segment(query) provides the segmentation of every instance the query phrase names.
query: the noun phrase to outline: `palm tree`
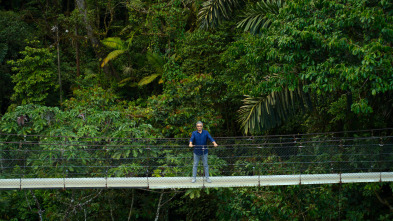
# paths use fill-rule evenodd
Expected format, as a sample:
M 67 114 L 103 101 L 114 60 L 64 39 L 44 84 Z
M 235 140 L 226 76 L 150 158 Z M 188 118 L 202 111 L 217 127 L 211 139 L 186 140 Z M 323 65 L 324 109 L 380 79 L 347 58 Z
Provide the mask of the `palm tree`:
M 278 126 L 287 119 L 302 110 L 303 113 L 312 109 L 311 100 L 309 94 L 303 92 L 301 83 L 294 90 L 284 87 L 281 91 L 277 91 L 258 97 L 247 96 L 243 101 L 244 105 L 239 109 L 239 122 L 245 133 L 263 131 Z M 279 14 L 279 10 L 284 6 L 285 0 L 263 0 L 251 5 L 246 5 L 245 9 L 240 10 L 242 20 L 237 23 L 237 27 L 253 34 L 259 34 L 262 29 L 269 27 L 272 22 L 268 15 L 271 14 Z M 222 21 L 231 19 L 234 15 L 235 10 L 243 7 L 242 0 L 209 0 L 203 4 L 198 15 L 198 19 L 200 24 L 200 28 L 208 29 L 212 29 L 218 26 Z
M 132 35 L 125 41 L 118 37 L 109 37 L 103 40 L 102 39 L 102 44 L 109 48 L 113 49 L 103 60 L 100 67 L 104 67 L 108 62 L 113 60 L 123 54 L 129 52 L 133 37 Z M 161 56 L 155 53 L 149 51 L 146 55 L 147 59 L 154 69 L 155 69 L 156 73 L 145 77 L 141 79 L 138 83 L 133 83 L 128 85 L 133 87 L 146 85 L 154 81 L 157 77 L 161 76 L 163 72 L 164 60 Z M 119 84 L 122 85 L 128 84 L 129 81 L 134 80 L 134 77 L 129 77 L 120 81 Z M 159 82 L 162 83 L 162 81 Z
M 133 35 L 125 41 L 118 37 L 109 37 L 103 40 L 102 39 L 102 44 L 108 47 L 109 48 L 113 49 L 103 60 L 101 64 L 101 67 L 103 67 L 110 61 L 115 59 L 122 54 L 123 54 L 130 50 L 129 49 L 132 42 L 133 36 Z
M 149 84 L 154 81 L 157 77 L 162 76 L 163 72 L 163 67 L 165 63 L 165 59 L 158 54 L 150 51 L 146 55 L 149 62 L 152 66 L 155 69 L 156 73 L 145 77 L 139 81 L 138 86 L 141 86 Z M 162 83 L 162 80 L 160 79 L 159 83 Z

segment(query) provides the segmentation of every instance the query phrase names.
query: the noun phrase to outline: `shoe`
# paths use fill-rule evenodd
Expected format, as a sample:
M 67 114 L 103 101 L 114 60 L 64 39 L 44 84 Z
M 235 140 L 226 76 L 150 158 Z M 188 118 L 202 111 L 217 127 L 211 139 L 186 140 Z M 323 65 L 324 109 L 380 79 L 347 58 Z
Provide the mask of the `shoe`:
M 206 182 L 209 183 L 213 182 L 208 178 L 206 178 Z
M 193 178 L 191 182 L 194 183 L 196 182 L 196 178 Z

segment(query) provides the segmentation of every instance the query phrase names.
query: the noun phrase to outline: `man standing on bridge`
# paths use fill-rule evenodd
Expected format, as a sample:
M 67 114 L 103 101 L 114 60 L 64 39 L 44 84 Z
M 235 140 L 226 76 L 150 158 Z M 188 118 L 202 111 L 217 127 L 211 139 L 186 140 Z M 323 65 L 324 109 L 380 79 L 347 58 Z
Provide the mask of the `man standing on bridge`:
M 192 135 L 189 144 L 190 147 L 194 147 L 194 153 L 193 155 L 194 157 L 193 172 L 192 177 L 193 175 L 192 183 L 196 182 L 197 169 L 200 159 L 201 158 L 202 158 L 204 169 L 206 180 L 209 184 L 211 181 L 209 177 L 208 161 L 208 157 L 207 140 L 208 139 L 212 142 L 215 147 L 219 146 L 211 136 L 208 131 L 204 130 L 203 129 L 203 124 L 200 120 L 196 124 L 196 126 L 197 130 L 192 132 Z

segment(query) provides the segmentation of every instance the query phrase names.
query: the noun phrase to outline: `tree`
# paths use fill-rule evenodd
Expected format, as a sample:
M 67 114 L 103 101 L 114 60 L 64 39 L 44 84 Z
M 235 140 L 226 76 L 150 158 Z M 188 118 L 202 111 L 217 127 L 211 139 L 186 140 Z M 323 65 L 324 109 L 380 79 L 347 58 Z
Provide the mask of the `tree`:
M 84 0 L 76 0 L 76 5 L 81 15 L 84 22 L 87 34 L 87 36 L 89 39 L 92 45 L 92 47 L 98 59 L 101 60 L 104 58 L 104 54 L 102 52 L 102 48 L 101 43 L 97 35 L 97 27 L 94 26 L 95 23 L 91 21 L 88 11 L 88 7 L 86 5 L 86 1 Z M 107 67 L 104 67 L 104 72 L 108 75 L 114 76 L 114 77 L 118 79 L 119 77 L 114 70 Z M 112 6 L 109 2 L 108 4 L 110 11 L 111 20 L 113 20 L 113 11 Z M 103 24 L 106 26 L 110 26 L 111 22 L 108 22 L 108 24 Z M 109 27 L 107 27 L 107 29 L 106 34 L 108 31 Z
M 149 84 L 155 80 L 158 77 L 162 76 L 162 75 L 164 71 L 165 60 L 159 54 L 155 53 L 149 51 L 146 56 L 148 61 L 154 68 L 156 72 L 153 74 L 145 77 L 139 81 L 138 86 L 141 86 Z M 158 82 L 163 83 L 162 79 Z
M 113 49 L 103 60 L 101 64 L 101 67 L 104 67 L 110 61 L 115 59 L 122 54 L 128 52 L 132 43 L 132 36 L 125 41 L 122 40 L 118 37 L 110 37 L 103 40 L 102 39 L 102 44 L 111 49 Z
M 4 113 L 9 105 L 13 86 L 11 78 L 11 65 L 7 64 L 7 60 L 15 60 L 21 57 L 19 52 L 27 45 L 25 40 L 30 38 L 33 31 L 31 27 L 21 19 L 21 16 L 16 13 L 10 11 L 6 12 L 4 11 L 0 11 L 0 36 L 2 36 L 0 39 L 0 101 L 0 112 Z
M 24 51 L 20 52 L 24 57 L 15 61 L 12 60 L 8 62 L 13 66 L 12 70 L 17 73 L 12 76 L 12 81 L 15 83 L 14 90 L 11 100 L 18 104 L 27 104 L 31 103 L 40 104 L 45 104 L 45 101 L 50 92 L 54 90 L 56 86 L 55 81 L 56 75 L 55 56 L 49 48 L 43 48 L 26 46 Z M 33 41 L 29 44 L 39 44 L 39 41 Z
M 109 48 L 113 49 L 103 60 L 100 67 L 104 67 L 109 61 L 116 59 L 119 55 L 130 53 L 130 47 L 132 43 L 133 36 L 129 37 L 125 42 L 118 37 L 110 37 L 103 40 L 102 43 Z M 163 72 L 164 60 L 161 56 L 154 52 L 148 51 L 146 55 L 147 60 L 152 66 L 155 69 L 156 73 L 150 75 L 143 78 L 137 83 L 132 83 L 131 86 L 143 86 L 148 84 L 155 80 L 157 77 L 161 76 Z M 124 84 L 136 78 L 135 76 L 131 76 L 120 81 L 120 84 Z
M 193 129 L 196 121 L 200 120 L 213 130 L 218 130 L 217 126 L 225 126 L 222 124 L 224 117 L 229 120 L 230 113 L 227 112 L 229 108 L 226 104 L 225 84 L 220 78 L 221 64 L 219 63 L 220 53 L 225 50 L 225 44 L 228 34 L 224 32 L 219 32 L 212 34 L 198 30 L 187 34 L 185 39 L 180 46 L 176 48 L 175 54 L 170 57 L 164 67 L 162 79 L 164 83 L 163 93 L 159 95 L 150 97 L 147 105 L 156 107 L 151 118 L 153 125 L 167 125 L 163 130 L 165 136 L 188 136 Z M 236 128 L 227 128 L 233 132 Z
M 336 113 L 338 108 L 345 115 L 336 120 L 339 130 L 350 127 L 358 128 L 352 122 L 360 123 L 358 117 L 363 120 L 371 119 L 374 108 L 370 106 L 370 100 L 389 92 L 393 89 L 392 70 L 389 65 L 393 59 L 390 34 L 393 26 L 388 10 L 392 7 L 390 3 L 382 2 L 371 4 L 364 2 L 360 4 L 350 1 L 331 2 L 327 1 L 318 1 L 315 5 L 311 5 L 304 1 L 291 1 L 284 5 L 279 14 L 271 15 L 272 23 L 260 36 L 245 35 L 244 42 L 240 41 L 236 42 L 227 54 L 230 74 L 239 79 L 240 88 L 247 84 L 250 89 L 246 94 L 256 97 L 262 97 L 285 88 L 295 89 L 298 82 L 303 82 L 302 91 L 312 94 L 314 100 L 321 105 L 326 105 L 327 112 Z M 235 49 L 245 45 L 252 45 L 253 48 L 241 48 L 235 53 Z M 334 11 L 324 4 L 333 4 L 338 11 Z M 246 68 L 238 66 L 239 62 L 246 64 Z M 338 17 L 332 15 L 340 12 L 343 16 Z M 312 114 L 326 114 L 314 112 Z M 320 110 L 321 106 L 314 110 Z M 266 114 L 263 118 L 269 118 Z M 373 120 L 367 123 L 373 124 Z

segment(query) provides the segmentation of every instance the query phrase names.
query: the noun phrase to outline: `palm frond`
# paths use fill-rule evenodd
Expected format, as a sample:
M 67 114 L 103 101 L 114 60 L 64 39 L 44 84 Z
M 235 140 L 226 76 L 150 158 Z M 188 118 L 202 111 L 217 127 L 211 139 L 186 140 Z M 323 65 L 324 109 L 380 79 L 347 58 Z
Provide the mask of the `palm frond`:
M 118 81 L 118 85 L 119 87 L 123 87 L 127 85 L 129 85 L 127 86 L 133 85 L 134 82 L 131 81 L 135 80 L 135 77 L 128 77 L 124 79 L 119 82 Z
M 116 58 L 120 55 L 128 51 L 133 39 L 134 33 L 132 33 L 129 38 L 125 41 L 118 37 L 108 37 L 101 41 L 103 45 L 107 46 L 108 48 L 115 49 L 111 52 L 104 58 L 102 64 L 101 62 L 101 67 L 103 67 L 110 61 Z
M 118 37 L 109 37 L 107 38 L 106 38 L 101 41 L 103 45 L 104 45 L 109 48 L 117 50 L 122 50 L 126 49 L 126 47 L 123 40 L 122 40 Z
M 160 74 L 160 76 L 163 72 L 163 67 L 165 63 L 165 61 L 163 57 L 156 53 L 149 51 L 148 51 L 146 55 L 149 62 L 155 69 L 157 74 Z
M 200 25 L 200 28 L 204 29 L 208 29 L 216 27 L 219 24 L 224 20 L 226 20 L 230 19 L 235 9 L 239 7 L 242 0 L 209 0 L 205 2 L 204 2 L 198 14 L 198 21 Z
M 128 50 L 115 50 L 111 52 L 103 59 L 103 60 L 101 64 L 101 67 L 103 67 L 110 61 L 116 58 L 120 55 L 126 52 Z
M 162 75 L 160 74 L 154 74 L 147 76 L 142 79 L 138 82 L 138 86 L 141 86 L 146 85 L 150 83 L 156 79 L 158 77 Z
M 243 101 L 244 105 L 239 110 L 239 116 L 238 121 L 241 125 L 245 134 L 256 132 L 258 132 L 276 127 L 282 124 L 288 118 L 300 112 L 304 113 L 312 109 L 312 105 L 310 97 L 308 93 L 303 92 L 302 87 L 300 86 L 294 90 L 290 90 L 285 88 L 277 92 L 273 92 L 267 96 L 259 97 L 253 97 L 247 96 Z
M 284 0 L 262 0 L 249 8 L 245 10 L 245 12 L 242 20 L 238 23 L 237 27 L 242 28 L 245 32 L 248 31 L 251 33 L 256 34 L 260 33 L 261 29 L 269 27 L 272 22 L 267 16 L 267 14 L 278 14 L 280 8 L 284 7 Z

